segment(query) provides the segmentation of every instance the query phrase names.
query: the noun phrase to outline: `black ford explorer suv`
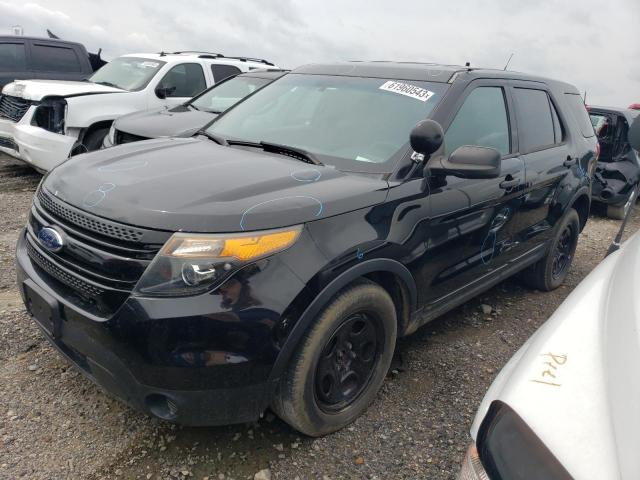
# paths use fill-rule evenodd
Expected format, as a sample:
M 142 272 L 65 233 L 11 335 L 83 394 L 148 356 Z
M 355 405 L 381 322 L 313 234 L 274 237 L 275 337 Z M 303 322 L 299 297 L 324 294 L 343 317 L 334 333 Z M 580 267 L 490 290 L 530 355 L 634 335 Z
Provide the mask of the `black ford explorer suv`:
M 196 137 L 148 140 L 75 157 L 48 173 L 37 190 L 27 227 L 17 243 L 18 281 L 26 305 L 50 341 L 92 379 L 133 406 L 158 417 L 183 424 L 219 424 L 254 420 L 269 406 L 295 428 L 311 436 L 325 435 L 352 422 L 372 402 L 386 375 L 397 339 L 519 271 L 533 287 L 549 291 L 561 284 L 569 270 L 579 234 L 588 218 L 596 141 L 584 104 L 574 86 L 518 73 L 424 64 L 358 63 L 302 66 L 231 107 Z

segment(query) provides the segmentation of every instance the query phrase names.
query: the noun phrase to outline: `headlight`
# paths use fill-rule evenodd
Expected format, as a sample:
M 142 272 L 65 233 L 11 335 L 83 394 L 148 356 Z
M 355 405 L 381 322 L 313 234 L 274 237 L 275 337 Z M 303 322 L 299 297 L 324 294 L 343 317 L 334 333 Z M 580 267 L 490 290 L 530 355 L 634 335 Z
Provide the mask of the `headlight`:
M 296 226 L 282 229 L 234 234 L 199 234 L 175 233 L 164 245 L 142 276 L 136 287 L 136 294 L 152 296 L 169 296 L 192 295 L 210 290 L 243 266 L 281 251 L 293 245 L 300 235 L 303 226 Z
M 51 132 L 60 134 L 64 134 L 65 126 L 65 120 L 67 107 L 67 103 L 64 98 L 54 97 L 48 97 L 41 101 L 35 112 L 32 120 L 32 124 Z
M 491 405 L 488 412 L 479 429 L 476 443 L 480 460 L 490 480 L 500 480 L 526 478 L 552 480 L 572 480 L 571 476 L 563 466 L 526 423 L 507 405 L 499 401 L 494 401 Z

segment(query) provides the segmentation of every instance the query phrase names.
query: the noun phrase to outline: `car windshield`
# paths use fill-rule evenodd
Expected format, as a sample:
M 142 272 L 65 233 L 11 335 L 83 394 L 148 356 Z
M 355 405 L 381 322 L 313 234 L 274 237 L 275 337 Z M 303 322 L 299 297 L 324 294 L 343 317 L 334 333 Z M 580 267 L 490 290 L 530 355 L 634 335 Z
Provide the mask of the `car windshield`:
M 288 74 L 257 92 L 219 117 L 207 129 L 209 134 L 231 140 L 274 143 L 304 150 L 312 154 L 323 163 L 345 171 L 391 172 L 399 156 L 406 152 L 411 130 L 417 122 L 428 117 L 447 89 L 447 84 L 421 81 L 304 74 Z
M 111 86 L 130 91 L 142 90 L 166 62 L 158 60 L 152 60 L 143 58 L 131 57 L 120 57 L 113 60 L 102 67 L 88 79 L 90 82 Z
M 189 104 L 198 109 L 212 113 L 219 113 L 226 110 L 242 99 L 273 80 L 261 78 L 245 76 L 237 76 L 221 83 L 192 101 Z

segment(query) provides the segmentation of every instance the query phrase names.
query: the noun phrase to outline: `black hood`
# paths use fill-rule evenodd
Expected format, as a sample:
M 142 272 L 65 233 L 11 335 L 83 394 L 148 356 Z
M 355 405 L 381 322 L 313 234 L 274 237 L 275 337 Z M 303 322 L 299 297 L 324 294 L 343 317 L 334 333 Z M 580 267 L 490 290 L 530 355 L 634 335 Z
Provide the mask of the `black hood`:
M 380 178 L 342 172 L 330 167 L 314 166 L 283 156 L 252 150 L 221 146 L 209 140 L 172 138 L 137 142 L 76 156 L 51 171 L 43 185 L 49 193 L 74 206 L 97 215 L 123 223 L 162 230 L 202 232 L 230 232 L 276 228 L 302 223 L 381 203 L 386 199 L 388 183 Z
M 133 113 L 119 118 L 115 122 L 115 128 L 120 131 L 147 138 L 155 138 L 177 136 L 191 136 L 215 118 L 216 114 L 196 110 L 182 105 L 168 109 L 164 107 L 163 108 Z

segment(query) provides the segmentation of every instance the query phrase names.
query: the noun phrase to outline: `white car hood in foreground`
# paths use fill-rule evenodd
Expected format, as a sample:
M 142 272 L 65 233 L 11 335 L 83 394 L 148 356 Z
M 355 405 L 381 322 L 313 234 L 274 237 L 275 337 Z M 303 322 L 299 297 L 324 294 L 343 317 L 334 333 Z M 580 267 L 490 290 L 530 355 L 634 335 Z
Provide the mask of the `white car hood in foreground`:
M 532 429 L 575 479 L 640 479 L 640 457 L 638 453 L 640 428 L 640 285 L 640 233 L 636 233 L 618 252 L 611 255 L 587 276 L 541 328 L 527 341 L 502 370 L 486 394 L 475 419 L 471 432 L 474 439 L 492 401 L 499 400 L 509 405 Z
M 127 92 L 124 90 L 90 82 L 76 81 L 52 80 L 20 80 L 7 84 L 3 89 L 1 93 L 34 101 L 38 101 L 47 96 L 62 96 L 104 93 L 108 93 Z

